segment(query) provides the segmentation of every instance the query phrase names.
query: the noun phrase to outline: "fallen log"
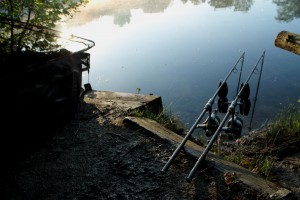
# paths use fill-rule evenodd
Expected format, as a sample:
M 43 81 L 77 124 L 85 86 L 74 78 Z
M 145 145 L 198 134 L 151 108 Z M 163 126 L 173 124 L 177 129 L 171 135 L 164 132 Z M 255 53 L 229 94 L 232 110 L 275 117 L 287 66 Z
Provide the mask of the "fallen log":
M 281 31 L 277 36 L 274 43 L 275 45 L 275 46 L 280 48 L 294 53 L 300 55 L 300 35 L 298 34 L 293 33 L 286 31 Z

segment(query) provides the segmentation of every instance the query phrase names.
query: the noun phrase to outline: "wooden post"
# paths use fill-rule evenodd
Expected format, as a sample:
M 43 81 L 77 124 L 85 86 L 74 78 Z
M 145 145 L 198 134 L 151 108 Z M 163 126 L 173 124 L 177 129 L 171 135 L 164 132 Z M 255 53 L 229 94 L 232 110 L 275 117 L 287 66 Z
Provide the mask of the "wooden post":
M 300 35 L 286 31 L 281 31 L 277 36 L 274 43 L 275 43 L 275 46 L 283 49 L 294 53 L 300 55 Z

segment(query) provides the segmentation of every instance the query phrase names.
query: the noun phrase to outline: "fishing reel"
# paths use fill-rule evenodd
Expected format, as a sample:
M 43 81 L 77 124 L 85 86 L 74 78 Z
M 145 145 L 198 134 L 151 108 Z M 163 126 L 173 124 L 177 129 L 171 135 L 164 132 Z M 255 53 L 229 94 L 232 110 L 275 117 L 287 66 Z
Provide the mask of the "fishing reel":
M 220 119 L 217 115 L 217 112 L 222 113 L 226 113 L 228 112 L 229 104 L 227 97 L 228 93 L 228 86 L 226 82 L 222 83 L 221 81 L 218 86 L 219 88 L 217 95 L 219 96 L 218 104 L 218 108 L 211 113 L 211 110 L 209 114 L 209 115 L 203 123 L 196 126 L 199 128 L 203 128 L 205 132 L 207 137 L 211 137 L 217 130 L 220 125 Z M 238 116 L 237 117 L 237 113 L 233 113 L 231 119 L 229 119 L 226 126 L 221 128 L 221 130 L 228 134 L 230 139 L 237 138 L 241 136 L 243 125 L 244 123 L 242 118 Z M 242 83 L 240 87 L 240 91 L 243 87 L 245 88 L 241 91 L 240 97 L 240 101 L 237 103 L 239 106 L 240 114 L 245 116 L 249 114 L 251 103 L 249 99 L 250 93 L 250 87 L 248 83 L 244 86 L 244 84 Z
M 230 136 L 229 139 L 239 138 L 241 135 L 243 126 L 243 122 L 242 118 L 239 117 L 235 115 L 228 121 L 227 125 L 228 126 L 224 128 L 225 133 L 226 133 Z
M 220 124 L 220 118 L 216 115 L 216 111 L 214 112 L 209 116 L 207 118 L 202 124 L 198 124 L 197 127 L 199 128 L 203 128 L 205 132 L 207 137 L 211 137 L 216 131 L 218 128 Z
M 233 115 L 231 119 L 229 119 L 226 126 L 221 129 L 222 131 L 226 131 L 224 132 L 229 135 L 229 139 L 231 140 L 235 138 L 239 138 L 241 135 L 243 127 L 244 121 L 243 123 L 243 119 L 235 114 L 236 115 Z M 211 115 L 207 117 L 205 121 L 201 124 L 199 124 L 198 123 L 197 128 L 201 128 L 204 130 L 207 137 L 211 137 L 217 130 L 220 125 L 220 118 L 216 115 L 216 111 L 214 111 Z

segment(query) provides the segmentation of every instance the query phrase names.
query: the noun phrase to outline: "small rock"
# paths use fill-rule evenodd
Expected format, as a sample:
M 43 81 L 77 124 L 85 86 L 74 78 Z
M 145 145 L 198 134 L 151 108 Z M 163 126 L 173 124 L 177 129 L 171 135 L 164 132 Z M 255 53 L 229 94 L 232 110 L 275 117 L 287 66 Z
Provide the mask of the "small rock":
M 287 196 L 291 193 L 291 191 L 284 188 L 281 188 L 273 194 L 271 195 L 270 196 L 271 199 L 281 199 Z

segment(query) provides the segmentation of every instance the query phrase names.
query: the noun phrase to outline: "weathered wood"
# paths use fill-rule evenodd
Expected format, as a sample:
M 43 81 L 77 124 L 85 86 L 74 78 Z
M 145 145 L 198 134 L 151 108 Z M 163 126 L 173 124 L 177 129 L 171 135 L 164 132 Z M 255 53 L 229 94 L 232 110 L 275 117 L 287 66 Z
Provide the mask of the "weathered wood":
M 209 153 L 206 158 L 207 160 L 214 161 L 215 165 L 214 168 L 216 168 L 220 173 L 224 174 L 230 172 L 234 172 L 238 180 L 262 193 L 266 193 L 274 198 L 282 198 L 288 195 L 290 191 L 262 178 L 259 175 L 255 174 L 248 170 L 234 163 L 228 161 L 219 156 L 212 154 L 214 153 Z M 183 138 L 177 134 L 159 124 L 155 121 L 145 118 L 130 117 L 126 117 L 124 122 L 129 122 L 134 123 L 142 127 L 163 139 L 167 140 L 177 147 L 181 142 Z M 204 148 L 190 141 L 188 141 L 184 147 L 184 151 L 188 154 L 198 159 L 202 152 L 203 152 Z
M 275 46 L 283 49 L 294 53 L 300 55 L 300 35 L 298 34 L 293 33 L 286 31 L 281 31 L 277 36 L 274 43 L 275 43 Z

